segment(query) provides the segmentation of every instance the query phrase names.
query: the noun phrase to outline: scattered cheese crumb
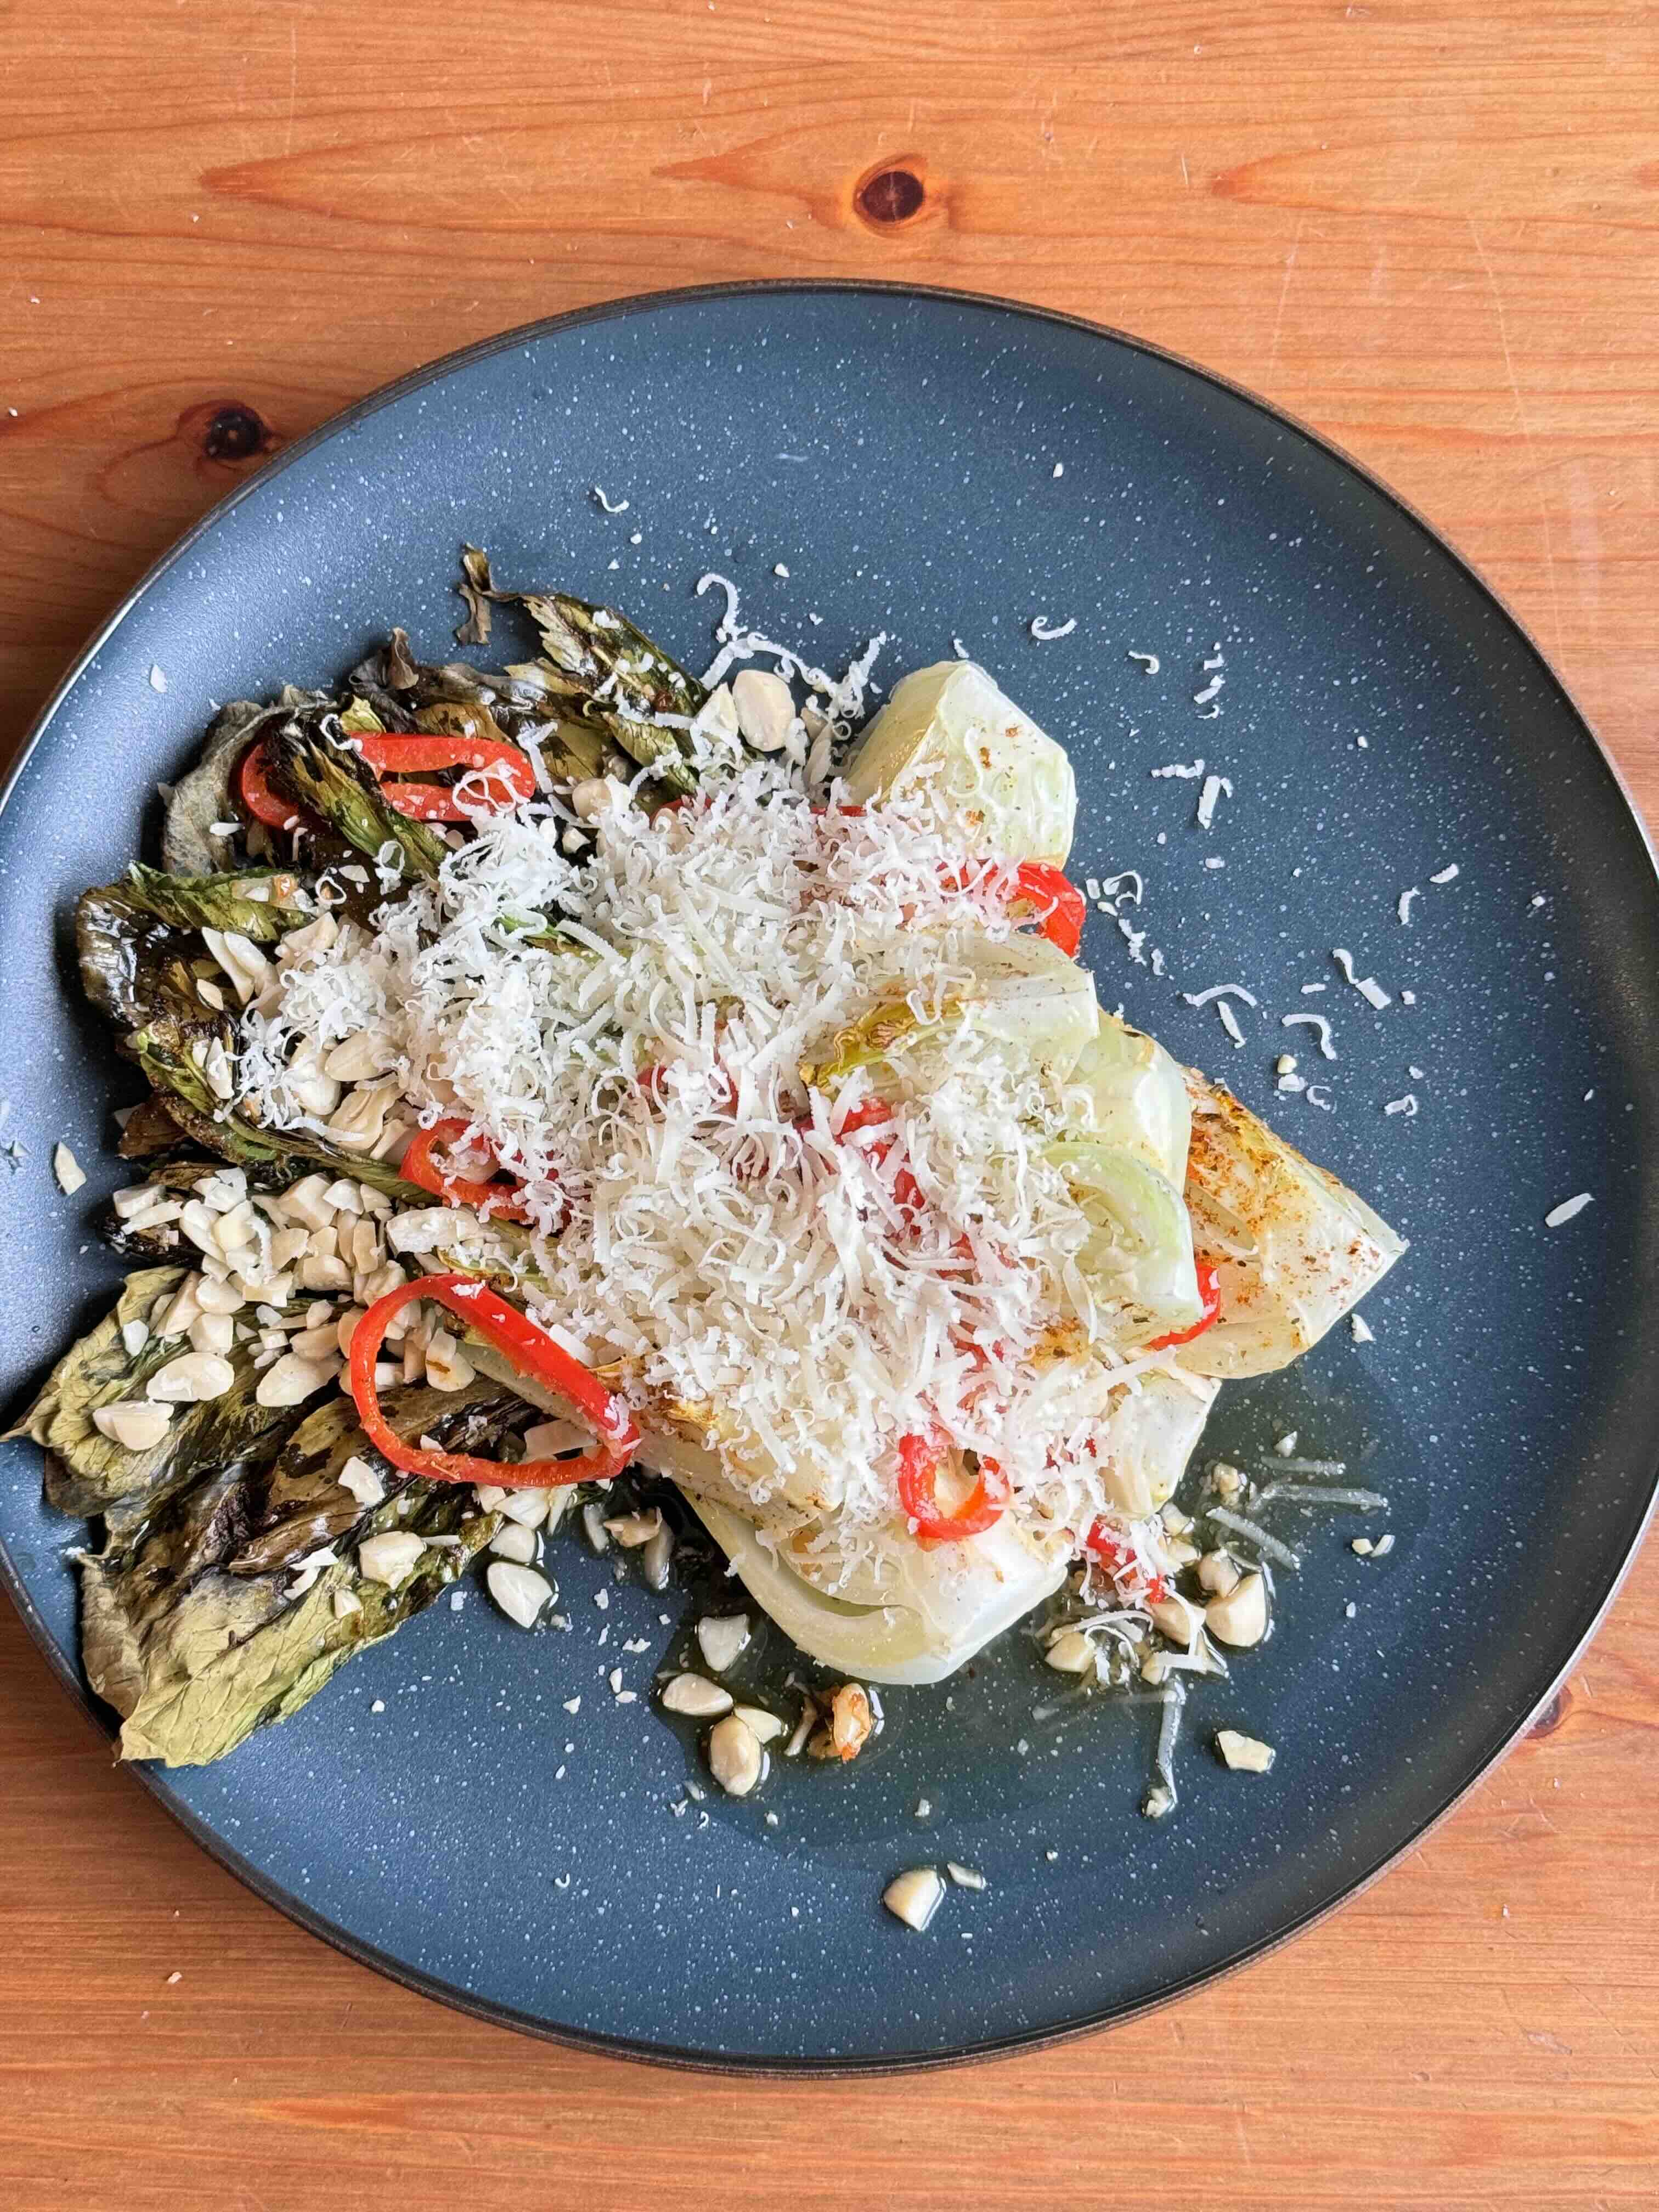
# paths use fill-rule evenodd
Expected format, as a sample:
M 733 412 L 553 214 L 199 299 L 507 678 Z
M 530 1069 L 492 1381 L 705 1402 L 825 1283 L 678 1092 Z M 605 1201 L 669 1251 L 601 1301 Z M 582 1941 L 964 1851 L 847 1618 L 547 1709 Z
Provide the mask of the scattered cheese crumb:
M 149 673 L 149 686 L 159 694 L 164 694 L 167 689 L 167 679 L 159 664 L 152 663 Z
M 377 1715 L 383 1714 L 386 1710 L 385 1701 L 377 1698 L 372 1703 L 370 1708 L 371 1714 Z
M 72 1194 L 85 1184 L 86 1176 L 71 1149 L 66 1143 L 60 1141 L 54 1146 L 52 1156 L 52 1170 L 60 1188 L 64 1194 Z
M 1142 664 L 1145 674 L 1149 677 L 1156 676 L 1160 672 L 1161 663 L 1158 654 L 1129 650 L 1127 656 L 1133 661 Z
M 1415 1117 L 1419 1109 L 1419 1102 L 1414 1093 L 1409 1092 L 1386 1103 L 1383 1110 L 1387 1115 L 1400 1115 L 1408 1118 Z
M 1379 1011 L 1392 1004 L 1391 995 L 1379 985 L 1374 976 L 1356 976 L 1352 954 L 1345 947 L 1333 947 L 1332 957 L 1342 971 L 1345 980 Z
M 1402 925 L 1409 925 L 1411 902 L 1419 895 L 1419 887 L 1413 886 L 1400 893 L 1397 903 L 1398 919 Z
M 1559 1203 L 1549 1210 L 1544 1217 L 1545 1225 L 1553 1228 L 1563 1225 L 1575 1218 L 1593 1202 L 1592 1194 L 1588 1191 L 1578 1194 Z
M 1431 875 L 1429 881 L 1435 885 L 1443 885 L 1455 879 L 1461 872 L 1457 865 L 1454 863 Z
M 1374 1332 L 1360 1314 L 1356 1311 L 1350 1316 L 1350 1328 L 1354 1342 L 1364 1343 L 1374 1341 Z
M 626 498 L 617 502 L 612 502 L 599 485 L 596 483 L 592 486 L 592 495 L 603 511 L 608 514 L 619 514 L 628 511 L 630 503 Z
M 1066 636 L 1075 630 L 1077 625 L 1076 617 L 1068 618 L 1062 625 L 1050 625 L 1043 617 L 1033 617 L 1029 624 L 1030 635 L 1036 641 L 1041 642 L 1055 641 Z
M 1171 763 L 1152 769 L 1149 773 L 1154 779 L 1167 778 L 1194 781 L 1204 775 L 1206 764 L 1201 757 L 1190 764 Z
M 1052 474 L 1054 480 L 1060 479 L 1064 474 L 1064 464 L 1057 460 L 1054 465 Z
M 788 579 L 790 575 L 790 570 L 785 564 L 781 562 L 775 564 L 773 571 L 774 574 L 781 579 Z
M 1217 803 L 1221 796 L 1233 797 L 1233 787 L 1231 778 L 1212 773 L 1206 777 L 1197 805 L 1196 819 L 1198 825 L 1207 830 L 1212 826 Z
M 1306 1025 L 1316 1030 L 1321 1054 L 1327 1060 L 1334 1061 L 1338 1058 L 1332 1039 L 1331 1025 L 1328 1018 L 1314 1013 L 1294 1013 L 1281 1016 L 1281 1026 Z

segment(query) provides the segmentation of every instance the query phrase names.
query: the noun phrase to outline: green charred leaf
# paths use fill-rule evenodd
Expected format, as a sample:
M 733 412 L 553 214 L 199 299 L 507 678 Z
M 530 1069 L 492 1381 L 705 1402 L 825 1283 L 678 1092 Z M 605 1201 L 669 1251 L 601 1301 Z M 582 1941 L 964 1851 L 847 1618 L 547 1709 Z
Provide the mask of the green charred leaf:
M 372 860 L 391 844 L 401 855 L 406 874 L 427 879 L 435 875 L 449 849 L 432 828 L 404 817 L 386 801 L 373 773 L 360 755 L 295 718 L 278 726 L 265 741 L 267 773 L 273 786 L 298 806 L 318 817 L 341 837 Z
M 189 1348 L 185 1338 L 149 1336 L 137 1354 L 128 1353 L 121 1334 L 125 1323 L 149 1323 L 152 1313 L 180 1286 L 188 1271 L 179 1266 L 142 1269 L 131 1275 L 112 1312 L 66 1352 L 13 1435 L 27 1435 L 52 1455 L 45 1480 L 47 1501 L 60 1511 L 83 1516 L 106 1512 L 118 1504 L 140 1510 L 177 1486 L 242 1456 L 297 1419 L 294 1409 L 259 1407 L 254 1395 L 258 1382 L 248 1348 L 238 1344 L 229 1356 L 236 1376 L 233 1389 L 217 1400 L 178 1407 L 166 1437 L 148 1450 L 132 1452 L 102 1435 L 91 1419 L 94 1408 L 141 1394 L 150 1375 Z
M 90 890 L 77 902 L 76 918 L 76 950 L 83 988 L 94 1006 L 129 1027 L 141 1023 L 162 988 L 162 979 L 180 1006 L 194 1005 L 207 1023 L 210 1011 L 195 997 L 195 980 L 187 955 L 199 949 L 189 937 L 154 917 L 128 895 L 126 886 L 117 885 Z
M 163 1017 L 132 1036 L 128 1045 L 157 1088 L 167 1092 L 167 1114 L 195 1141 L 231 1164 L 244 1166 L 261 1189 L 280 1188 L 296 1178 L 295 1167 L 313 1166 L 363 1182 L 404 1205 L 428 1205 L 431 1194 L 404 1180 L 392 1164 L 331 1145 L 312 1132 L 262 1126 L 252 1121 L 241 1104 L 229 1105 L 215 1096 L 204 1069 L 192 1055 L 193 1032 Z
M 394 692 L 412 690 L 418 682 L 418 669 L 410 653 L 408 634 L 400 627 L 393 627 L 383 652 L 383 680 L 386 688 Z
M 380 1474 L 388 1498 L 413 1485 L 422 1492 L 429 1486 L 396 1469 L 368 1442 L 350 1400 L 337 1395 L 311 1412 L 288 1438 L 276 1456 L 247 1486 L 254 1498 L 247 1534 L 225 1563 L 232 1574 L 246 1577 L 272 1573 L 349 1534 L 366 1519 L 365 1508 L 339 1482 L 339 1470 L 356 1455 Z M 416 1385 L 386 1394 L 385 1403 L 398 1434 L 441 1437 L 447 1449 L 465 1452 L 486 1451 L 514 1424 L 536 1418 L 522 1399 L 499 1381 L 480 1380 L 453 1394 Z
M 166 872 L 134 863 L 125 881 L 86 896 L 112 901 L 122 896 L 137 910 L 184 933 L 209 928 L 240 933 L 257 944 L 269 944 L 318 918 L 315 904 L 301 902 L 302 879 L 294 871 L 263 866 L 193 876 Z
M 365 1514 L 345 1495 L 355 1516 L 335 1534 L 351 1540 L 395 1529 L 458 1542 L 428 1549 L 398 1591 L 361 1577 L 353 1555 L 325 1570 L 308 1590 L 294 1591 L 289 1553 L 267 1571 L 231 1571 L 230 1562 L 259 1542 L 276 1550 L 280 1522 L 261 1530 L 262 1476 L 233 1468 L 168 1504 L 133 1545 L 82 1560 L 83 1656 L 89 1680 L 123 1717 L 122 1754 L 176 1765 L 203 1764 L 227 1753 L 258 1727 L 299 1710 L 347 1657 L 392 1632 L 453 1580 L 500 1525 L 500 1516 L 479 1511 L 467 1487 L 394 1480 L 383 1503 Z M 434 1418 L 428 1391 L 387 1394 L 386 1417 L 403 1434 L 432 1433 L 459 1448 L 485 1442 L 530 1418 L 522 1402 L 497 1389 L 492 1395 L 471 1392 Z M 306 1510 L 298 1497 L 288 1539 L 296 1541 Z M 329 1458 L 349 1437 L 334 1437 Z M 336 1596 L 356 1607 L 337 1612 Z M 374 1457 L 359 1433 L 356 1449 Z
M 660 714 L 694 717 L 708 701 L 704 686 L 620 612 L 564 593 L 506 591 L 494 586 L 487 556 L 478 547 L 464 547 L 462 593 L 470 606 L 470 622 L 456 635 L 464 641 L 481 641 L 489 635 L 488 609 L 490 603 L 520 606 L 540 631 L 546 659 L 540 665 L 544 690 L 551 708 L 563 718 L 588 721 L 602 731 L 636 764 L 647 767 L 675 793 L 692 793 L 697 785 L 682 737 L 653 719 Z
M 137 1060 L 155 1087 L 167 1095 L 167 1114 L 188 1134 L 224 1158 L 248 1166 L 273 1164 L 283 1158 L 288 1147 L 261 1133 L 240 1106 L 221 1096 L 212 1079 L 216 1074 L 234 1091 L 238 1026 L 230 1018 L 193 1006 L 173 972 L 148 977 L 147 1004 L 128 1018 L 143 1018 L 125 1042 L 125 1049 Z
M 270 944 L 315 916 L 296 901 L 300 881 L 290 871 L 254 868 L 202 878 L 171 875 L 136 864 L 125 880 L 87 890 L 76 903 L 76 946 L 83 986 L 100 1009 L 132 1027 L 141 1024 L 155 1006 L 166 1005 L 179 1018 L 215 1027 L 216 1012 L 200 995 L 198 985 L 205 980 L 219 995 L 234 1000 L 234 993 L 201 933 L 206 928 L 239 933 L 252 942 Z

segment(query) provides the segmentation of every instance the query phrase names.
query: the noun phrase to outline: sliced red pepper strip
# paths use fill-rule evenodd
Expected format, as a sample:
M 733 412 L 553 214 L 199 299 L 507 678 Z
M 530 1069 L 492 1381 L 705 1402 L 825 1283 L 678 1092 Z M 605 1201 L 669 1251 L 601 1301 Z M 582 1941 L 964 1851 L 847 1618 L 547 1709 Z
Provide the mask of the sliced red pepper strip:
M 536 787 L 533 769 L 526 756 L 503 742 L 442 735 L 369 732 L 355 738 L 364 760 L 381 781 L 382 795 L 398 811 L 415 820 L 462 823 L 470 819 L 450 786 L 399 780 L 404 772 L 456 769 L 488 771 L 487 803 L 501 806 L 521 804 L 533 797 Z M 310 824 L 312 817 L 276 792 L 268 779 L 262 741 L 245 753 L 239 771 L 239 789 L 249 812 L 269 827 L 281 830 L 297 822 Z
M 897 1486 L 902 1509 L 915 1526 L 915 1535 L 923 1543 L 961 1540 L 990 1528 L 1000 1518 L 1009 1499 L 1008 1485 L 1000 1468 L 994 1460 L 981 1459 L 975 1487 L 954 1511 L 945 1514 L 939 1506 L 936 1488 L 938 1474 L 945 1452 L 939 1440 L 913 1431 L 899 1439 Z
M 243 755 L 238 771 L 238 787 L 242 802 L 256 820 L 276 830 L 312 824 L 313 817 L 305 810 L 285 799 L 271 787 L 265 773 L 264 742 L 252 744 Z
M 404 1179 L 442 1199 L 447 1205 L 469 1206 L 495 1218 L 527 1224 L 534 1221 L 523 1200 L 513 1188 L 447 1175 L 431 1159 L 434 1146 L 453 1147 L 464 1139 L 471 1125 L 463 1118 L 447 1119 L 416 1133 L 404 1156 L 398 1170 Z
M 411 772 L 459 769 L 487 774 L 486 803 L 500 806 L 523 804 L 535 795 L 534 772 L 526 755 L 502 741 L 430 733 L 367 732 L 355 736 L 362 758 L 381 780 L 382 794 L 398 811 L 411 819 L 460 823 L 470 819 L 452 787 L 396 780 Z
M 1146 1350 L 1170 1348 L 1190 1342 L 1213 1325 L 1219 1316 L 1221 1303 L 1217 1268 L 1208 1262 L 1200 1260 L 1196 1262 L 1196 1277 L 1203 1311 L 1200 1320 L 1186 1330 L 1168 1334 L 1148 1341 Z
M 1039 910 L 1039 932 L 1068 957 L 1076 957 L 1088 908 L 1083 894 L 1073 886 L 1060 869 L 1048 863 L 1024 861 L 1017 868 L 1017 889 L 1010 903 L 1030 903 Z
M 507 1487 L 557 1486 L 586 1480 L 607 1481 L 626 1467 L 641 1439 L 623 1402 L 609 1391 L 595 1375 L 478 1277 L 454 1273 L 418 1278 L 388 1293 L 368 1309 L 352 1334 L 349 1365 L 351 1394 L 364 1431 L 381 1455 L 399 1469 L 435 1480 Z M 512 1361 L 516 1369 L 564 1399 L 599 1434 L 600 1443 L 574 1458 L 527 1461 L 514 1465 L 410 1444 L 396 1434 L 380 1413 L 374 1370 L 387 1326 L 404 1306 L 430 1298 L 475 1328 Z

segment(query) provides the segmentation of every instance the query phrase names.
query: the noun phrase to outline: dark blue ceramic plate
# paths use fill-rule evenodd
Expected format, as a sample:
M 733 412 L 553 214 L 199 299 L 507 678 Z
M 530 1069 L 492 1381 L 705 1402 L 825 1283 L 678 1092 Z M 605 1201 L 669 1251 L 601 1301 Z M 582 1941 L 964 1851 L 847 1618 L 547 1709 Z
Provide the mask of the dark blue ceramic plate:
M 422 372 L 282 455 L 154 570 L 52 702 L 0 819 L 0 937 L 8 954 L 0 1083 L 27 1158 L 3 1192 L 10 1313 L 0 1378 L 14 1400 L 106 1295 L 117 1271 L 88 1237 L 92 1200 L 114 1182 L 108 1110 L 128 1081 L 74 987 L 66 915 L 80 887 L 112 876 L 154 832 L 153 785 L 185 763 L 216 701 L 331 677 L 401 621 L 429 658 L 448 645 L 458 542 L 487 544 L 501 574 L 612 599 L 701 665 L 716 605 L 691 587 L 712 567 L 738 580 L 753 619 L 834 666 L 884 628 L 880 675 L 948 655 L 956 635 L 1073 751 L 1083 797 L 1074 875 L 1139 867 L 1161 980 L 1098 915 L 1085 945 L 1106 1000 L 1211 1069 L 1376 1203 L 1413 1248 L 1367 1308 L 1374 1342 L 1340 1329 L 1290 1374 L 1224 1392 L 1206 1450 L 1251 1464 L 1285 1429 L 1390 1494 L 1391 1556 L 1370 1564 L 1347 1547 L 1358 1523 L 1281 1518 L 1305 1553 L 1270 1644 L 1190 1704 L 1171 1819 L 1140 1817 L 1155 1712 L 1103 1705 L 1043 1725 L 1030 1712 L 1056 1685 L 1018 1639 L 951 1689 L 893 1692 L 881 1753 L 835 1775 L 787 1767 L 760 1798 L 673 1809 L 693 1769 L 647 1703 L 616 1707 L 604 1680 L 626 1636 L 650 1643 L 623 1664 L 641 1690 L 675 1638 L 636 1583 L 594 1606 L 611 1566 L 567 1546 L 560 1570 L 574 1632 L 526 1638 L 475 1595 L 350 1666 L 307 1711 L 205 1771 L 140 1777 L 211 1852 L 303 1923 L 410 1984 L 507 2023 L 615 2051 L 732 2067 L 875 2069 L 1008 2049 L 1116 2018 L 1196 1984 L 1303 1927 L 1409 1846 L 1499 1754 L 1566 1669 L 1613 1591 L 1650 1509 L 1659 1425 L 1658 910 L 1651 857 L 1607 761 L 1539 653 L 1455 554 L 1363 472 L 1259 402 L 1132 341 L 1035 310 L 948 295 L 816 285 L 740 289 L 625 302 L 514 333 Z M 81 1698 L 68 1524 L 42 1509 L 35 1451 L 0 1450 L 0 1524 L 11 1589 L 51 1662 Z M 899 1868 L 948 1856 L 984 1869 L 985 1893 L 954 1889 L 926 1936 L 903 1932 L 878 1902 Z M 1259 995 L 1241 1050 L 1182 993 L 1236 980 Z M 1277 1745 L 1269 1776 L 1224 1771 L 1208 1745 L 1229 1724 Z M 1152 771 L 1202 757 L 1233 781 L 1208 835 L 1195 824 L 1196 783 Z M 1273 1059 L 1287 1048 L 1329 1085 L 1334 1111 L 1273 1093 Z M 65 1200 L 46 1170 L 59 1136 L 89 1165 L 92 1185 Z M 1374 1012 L 1332 964 L 1340 944 L 1393 995 Z M 1312 1007 L 1334 1020 L 1336 1063 L 1279 1018 Z M 1194 703 L 1218 643 L 1225 659 L 1218 718 Z M 1595 1203 L 1555 1231 L 1545 1212 L 1580 1189 Z M 1040 644 L 1031 618 L 1076 628 Z

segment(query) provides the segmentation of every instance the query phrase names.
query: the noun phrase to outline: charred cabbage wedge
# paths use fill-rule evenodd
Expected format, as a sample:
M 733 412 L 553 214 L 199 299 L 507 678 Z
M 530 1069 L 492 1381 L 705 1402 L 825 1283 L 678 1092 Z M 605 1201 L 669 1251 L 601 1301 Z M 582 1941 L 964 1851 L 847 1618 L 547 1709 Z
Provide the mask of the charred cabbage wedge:
M 1177 1355 L 1181 1364 L 1195 1374 L 1223 1378 L 1257 1375 L 1283 1367 L 1304 1352 L 1375 1286 L 1407 1247 L 1368 1205 L 1329 1174 L 1310 1162 L 1224 1091 L 1194 1073 L 1188 1079 L 1194 1114 L 1185 1189 L 1195 1244 L 1217 1267 L 1221 1294 L 1221 1319 Z

